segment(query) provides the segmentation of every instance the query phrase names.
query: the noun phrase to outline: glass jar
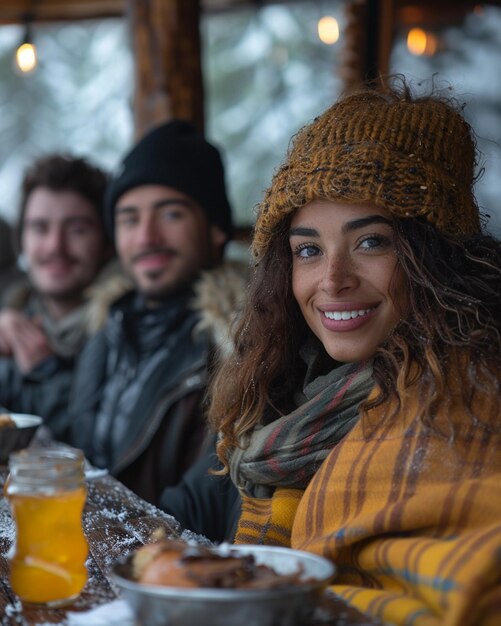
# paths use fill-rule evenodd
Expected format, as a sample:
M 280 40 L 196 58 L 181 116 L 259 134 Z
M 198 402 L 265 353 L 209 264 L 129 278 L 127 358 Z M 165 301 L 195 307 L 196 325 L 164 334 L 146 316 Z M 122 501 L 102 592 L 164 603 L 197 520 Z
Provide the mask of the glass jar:
M 88 547 L 82 525 L 82 514 L 86 498 L 83 453 L 79 450 L 62 446 L 51 448 L 32 448 L 11 454 L 9 461 L 9 475 L 6 485 L 6 494 L 10 504 L 16 527 L 15 549 L 11 561 L 10 581 L 13 590 L 23 602 L 56 606 L 65 605 L 78 597 L 87 580 L 86 562 Z

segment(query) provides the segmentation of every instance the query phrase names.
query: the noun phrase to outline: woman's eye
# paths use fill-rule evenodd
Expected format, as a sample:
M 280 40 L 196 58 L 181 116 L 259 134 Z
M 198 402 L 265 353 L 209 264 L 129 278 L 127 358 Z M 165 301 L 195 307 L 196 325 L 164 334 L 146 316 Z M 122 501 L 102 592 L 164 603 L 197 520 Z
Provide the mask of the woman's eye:
M 303 244 L 296 247 L 294 254 L 296 257 L 305 258 L 309 258 L 315 256 L 319 254 L 319 250 L 317 246 L 310 244 Z
M 385 249 L 391 247 L 393 241 L 388 236 L 372 234 L 364 237 L 359 242 L 358 247 L 366 250 L 381 249 Z

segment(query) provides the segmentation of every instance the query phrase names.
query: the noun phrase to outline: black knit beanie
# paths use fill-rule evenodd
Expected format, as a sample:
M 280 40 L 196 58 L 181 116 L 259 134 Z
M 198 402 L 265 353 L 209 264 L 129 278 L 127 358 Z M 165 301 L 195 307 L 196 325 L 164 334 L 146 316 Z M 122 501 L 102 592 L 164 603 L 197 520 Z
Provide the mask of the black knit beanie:
M 205 139 L 190 122 L 179 120 L 172 120 L 152 130 L 144 136 L 124 158 L 108 185 L 106 195 L 106 223 L 109 234 L 114 238 L 115 220 L 115 205 L 122 194 L 131 189 L 142 185 L 155 184 L 171 187 L 185 194 L 197 202 L 204 210 L 210 223 L 217 225 L 231 239 L 233 235 L 233 226 L 230 205 L 226 194 L 223 164 L 218 150 Z

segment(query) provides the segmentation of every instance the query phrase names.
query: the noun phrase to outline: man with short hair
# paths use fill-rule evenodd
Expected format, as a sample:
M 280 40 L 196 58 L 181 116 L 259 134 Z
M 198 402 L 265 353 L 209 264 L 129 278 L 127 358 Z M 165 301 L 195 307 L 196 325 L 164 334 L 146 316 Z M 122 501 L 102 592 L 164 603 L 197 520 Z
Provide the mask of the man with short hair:
M 87 291 L 112 255 L 112 245 L 104 232 L 103 207 L 106 178 L 105 173 L 84 159 L 56 154 L 37 159 L 26 172 L 22 185 L 18 230 L 19 247 L 26 265 L 27 280 L 12 290 L 0 315 L 0 404 L 13 412 L 32 413 L 42 416 L 55 436 L 62 436 L 67 426 L 67 406 L 75 357 L 85 342 L 89 329 L 86 322 L 88 306 Z
M 73 431 L 72 443 L 82 449 L 93 464 L 104 467 L 143 498 L 156 503 L 164 486 L 176 484 L 193 461 L 203 452 L 206 433 L 202 403 L 209 371 L 217 348 L 227 340 L 230 320 L 244 293 L 245 275 L 235 264 L 221 263 L 224 247 L 233 234 L 231 212 L 225 189 L 224 172 L 219 152 L 189 122 L 174 120 L 152 130 L 126 156 L 107 189 L 107 219 L 120 261 L 136 288 L 113 304 L 106 327 L 89 342 L 80 359 L 72 401 Z

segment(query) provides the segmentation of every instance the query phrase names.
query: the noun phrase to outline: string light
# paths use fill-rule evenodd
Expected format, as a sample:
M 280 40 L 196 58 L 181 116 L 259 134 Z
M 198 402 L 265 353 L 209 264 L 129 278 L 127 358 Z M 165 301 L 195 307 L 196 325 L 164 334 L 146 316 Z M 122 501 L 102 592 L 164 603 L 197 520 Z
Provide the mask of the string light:
M 438 45 L 437 39 L 435 35 L 420 28 L 412 28 L 409 32 L 407 38 L 407 47 L 410 53 L 417 56 L 431 56 L 436 52 Z
M 15 64 L 19 71 L 24 74 L 32 72 L 36 69 L 38 61 L 36 48 L 32 40 L 30 22 L 27 20 L 22 40 L 15 53 Z
M 338 22 L 334 17 L 330 16 L 323 16 L 318 22 L 317 28 L 319 37 L 322 42 L 329 45 L 335 44 L 339 38 L 339 26 Z
M 37 61 L 36 50 L 35 46 L 30 43 L 26 42 L 19 46 L 16 52 L 16 64 L 19 69 L 22 73 L 27 73 L 31 72 L 35 69 L 37 65 Z

